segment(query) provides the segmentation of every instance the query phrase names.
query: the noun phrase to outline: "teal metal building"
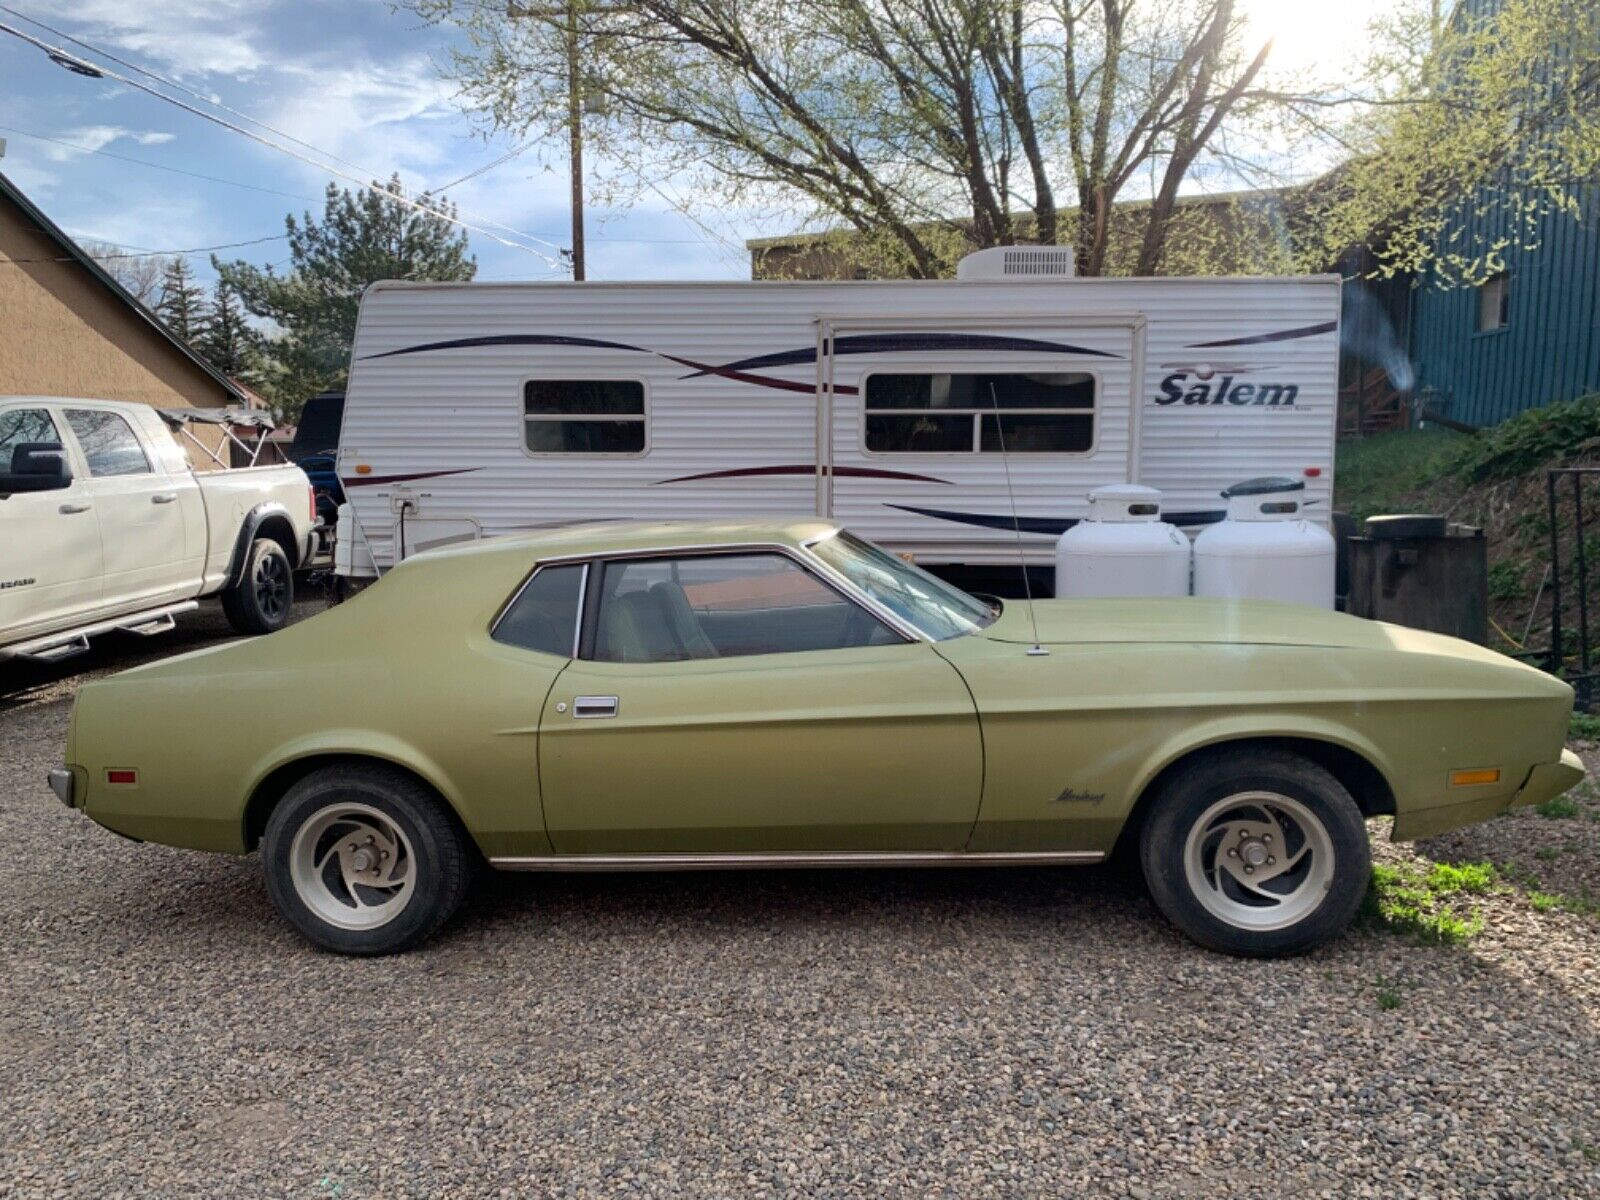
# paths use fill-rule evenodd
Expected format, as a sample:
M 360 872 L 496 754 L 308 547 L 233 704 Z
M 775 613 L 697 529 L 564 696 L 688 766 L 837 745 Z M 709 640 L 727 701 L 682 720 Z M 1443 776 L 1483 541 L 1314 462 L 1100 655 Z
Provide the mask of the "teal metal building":
M 1600 183 L 1589 182 L 1575 188 L 1579 217 L 1558 213 L 1546 215 L 1530 248 L 1506 250 L 1506 270 L 1477 287 L 1444 288 L 1428 285 L 1411 288 L 1405 322 L 1415 399 L 1447 418 L 1473 426 L 1490 426 L 1529 409 L 1600 391 Z M 1492 240 L 1500 231 L 1491 224 L 1503 216 L 1465 216 L 1468 244 Z

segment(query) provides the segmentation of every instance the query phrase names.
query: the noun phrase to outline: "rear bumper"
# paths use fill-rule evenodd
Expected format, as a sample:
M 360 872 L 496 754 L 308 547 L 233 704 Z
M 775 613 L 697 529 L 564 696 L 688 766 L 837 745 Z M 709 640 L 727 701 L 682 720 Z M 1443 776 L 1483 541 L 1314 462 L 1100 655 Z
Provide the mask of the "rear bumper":
M 77 808 L 82 792 L 78 782 L 78 772 L 68 766 L 61 766 L 48 771 L 47 780 L 52 791 L 63 804 L 70 808 Z

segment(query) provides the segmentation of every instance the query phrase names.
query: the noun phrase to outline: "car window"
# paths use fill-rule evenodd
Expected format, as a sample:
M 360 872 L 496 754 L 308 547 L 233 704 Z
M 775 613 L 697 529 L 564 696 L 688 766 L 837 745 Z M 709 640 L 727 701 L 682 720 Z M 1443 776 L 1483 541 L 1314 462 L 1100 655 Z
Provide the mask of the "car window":
M 32 443 L 58 443 L 62 440 L 48 412 L 42 409 L 13 409 L 0 414 L 0 472 L 9 471 L 15 449 L 19 446 Z
M 810 545 L 811 552 L 873 600 L 937 641 L 974 632 L 992 622 L 999 610 L 869 542 L 842 531 Z
M 620 561 L 606 564 L 595 635 L 594 658 L 613 662 L 662 662 L 843 648 L 899 642 L 900 637 L 860 606 L 842 596 L 788 557 L 773 552 Z
M 584 569 L 582 564 L 540 568 L 509 605 L 492 632 L 494 640 L 511 645 L 570 658 L 575 651 Z
M 125 476 L 152 473 L 151 465 L 130 425 L 120 414 L 104 410 L 67 409 L 64 416 L 82 448 L 91 477 Z

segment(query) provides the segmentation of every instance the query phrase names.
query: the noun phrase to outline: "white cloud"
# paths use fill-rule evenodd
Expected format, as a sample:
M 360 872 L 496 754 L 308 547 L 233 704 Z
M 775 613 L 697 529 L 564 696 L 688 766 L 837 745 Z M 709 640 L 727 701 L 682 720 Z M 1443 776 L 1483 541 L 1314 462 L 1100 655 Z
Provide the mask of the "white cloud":
M 84 151 L 99 151 L 122 139 L 131 140 L 140 145 L 155 145 L 173 141 L 176 135 L 166 132 L 133 130 L 117 125 L 94 124 L 65 129 L 57 135 L 58 141 L 70 145 L 48 144 L 44 151 L 49 158 L 58 162 L 71 160 Z
M 269 57 L 263 47 L 262 4 L 242 0 L 70 0 L 34 0 L 29 12 L 73 35 L 113 51 L 134 52 L 126 56 L 191 81 L 207 74 L 246 76 L 268 65 Z

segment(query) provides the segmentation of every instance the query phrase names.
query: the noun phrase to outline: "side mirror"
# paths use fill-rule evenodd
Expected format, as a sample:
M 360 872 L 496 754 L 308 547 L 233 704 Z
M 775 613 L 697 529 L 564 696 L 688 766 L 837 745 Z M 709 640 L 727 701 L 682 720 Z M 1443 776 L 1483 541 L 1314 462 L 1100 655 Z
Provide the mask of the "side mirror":
M 58 442 L 20 443 L 13 450 L 9 473 L 0 473 L 0 497 L 13 493 L 58 490 L 70 487 L 73 477 L 64 447 Z

